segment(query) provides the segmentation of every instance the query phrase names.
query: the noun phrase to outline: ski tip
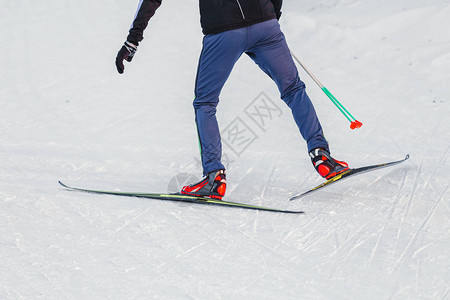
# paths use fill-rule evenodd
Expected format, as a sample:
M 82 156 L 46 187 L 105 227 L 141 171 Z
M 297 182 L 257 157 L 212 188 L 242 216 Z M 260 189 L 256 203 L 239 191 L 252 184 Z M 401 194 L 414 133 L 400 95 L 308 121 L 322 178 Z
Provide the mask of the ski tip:
M 405 160 L 408 160 L 410 158 L 410 154 L 407 154 L 405 158 Z
M 58 180 L 58 183 L 62 186 L 66 188 L 70 188 L 62 182 L 63 181 Z

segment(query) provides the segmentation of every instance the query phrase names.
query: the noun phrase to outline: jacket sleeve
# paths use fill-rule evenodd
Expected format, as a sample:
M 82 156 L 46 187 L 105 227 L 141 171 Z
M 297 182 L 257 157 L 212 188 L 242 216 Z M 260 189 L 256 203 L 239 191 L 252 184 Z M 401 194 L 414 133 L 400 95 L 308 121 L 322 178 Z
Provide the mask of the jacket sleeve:
M 162 0 L 140 0 L 136 13 L 135 17 L 130 29 L 126 40 L 136 45 L 143 40 L 143 33 L 147 26 L 150 19 L 155 13 L 157 9 L 161 4 Z
M 280 19 L 281 15 L 282 0 L 271 0 L 272 4 L 273 3 L 276 15 L 277 15 L 277 19 Z

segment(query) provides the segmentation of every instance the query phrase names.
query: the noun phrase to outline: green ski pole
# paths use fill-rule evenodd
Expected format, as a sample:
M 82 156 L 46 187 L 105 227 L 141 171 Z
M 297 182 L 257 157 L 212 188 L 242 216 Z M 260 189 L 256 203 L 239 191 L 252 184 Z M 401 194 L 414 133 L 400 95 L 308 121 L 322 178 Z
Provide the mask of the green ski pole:
M 297 62 L 313 80 L 319 87 L 329 98 L 341 112 L 347 119 L 351 124 L 350 123 L 350 127 L 353 131 L 353 129 L 359 128 L 363 125 L 360 121 L 356 120 L 353 116 L 335 97 L 312 73 L 295 55 L 295 54 L 291 52 L 292 57 L 297 61 Z

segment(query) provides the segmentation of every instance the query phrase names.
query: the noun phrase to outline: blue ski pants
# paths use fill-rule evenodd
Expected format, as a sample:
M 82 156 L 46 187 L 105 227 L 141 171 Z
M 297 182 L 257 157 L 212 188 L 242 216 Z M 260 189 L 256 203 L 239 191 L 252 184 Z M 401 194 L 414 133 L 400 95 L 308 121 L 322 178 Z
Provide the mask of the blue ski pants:
M 318 147 L 328 149 L 328 143 L 324 137 L 323 132 L 314 108 L 305 90 L 305 84 L 300 80 L 297 69 L 291 55 L 278 21 L 274 19 L 246 27 L 215 34 L 206 35 L 203 40 L 203 47 L 199 61 L 195 89 L 195 99 L 193 103 L 195 111 L 195 118 L 198 132 L 204 175 L 219 169 L 226 169 L 221 162 L 222 148 L 220 133 L 216 117 L 216 110 L 219 100 L 219 95 L 235 64 L 242 54 L 246 53 L 264 72 L 274 80 L 281 94 L 281 98 L 291 109 L 293 116 L 302 136 L 307 143 L 308 151 Z

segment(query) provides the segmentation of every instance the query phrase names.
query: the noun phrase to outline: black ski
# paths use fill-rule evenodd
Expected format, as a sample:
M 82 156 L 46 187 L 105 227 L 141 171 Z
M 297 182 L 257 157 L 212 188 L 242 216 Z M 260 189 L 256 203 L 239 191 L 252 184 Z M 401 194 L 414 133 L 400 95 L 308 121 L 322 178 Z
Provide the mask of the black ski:
M 73 187 L 66 185 L 60 181 L 58 181 L 60 185 L 70 190 L 91 193 L 98 194 L 102 194 L 122 196 L 144 198 L 149 198 L 153 199 L 193 203 L 200 204 L 217 205 L 231 207 L 236 207 L 244 209 L 248 209 L 274 212 L 296 214 L 301 214 L 305 212 L 299 211 L 285 210 L 246 204 L 227 201 L 219 200 L 203 197 L 198 197 L 180 194 L 178 193 L 167 194 L 153 193 L 145 193 L 123 192 L 110 191 L 96 190 L 86 189 Z
M 297 194 L 291 197 L 289 200 L 294 200 L 305 196 L 313 192 L 328 186 L 334 183 L 343 179 L 347 178 L 367 172 L 395 165 L 403 162 L 410 158 L 409 153 L 404 159 L 396 161 L 385 163 L 369 166 L 352 169 L 350 169 L 334 177 L 319 185 L 314 188 L 302 193 Z

